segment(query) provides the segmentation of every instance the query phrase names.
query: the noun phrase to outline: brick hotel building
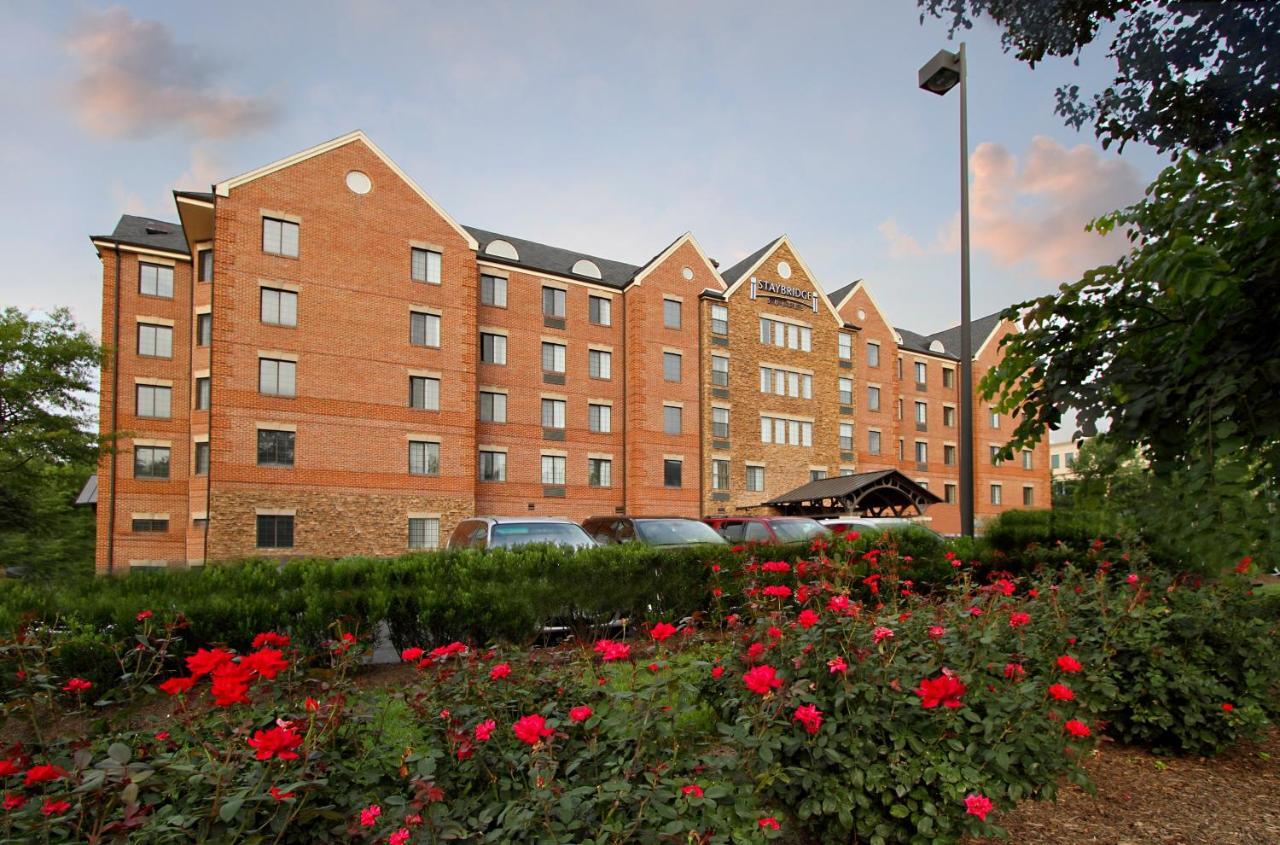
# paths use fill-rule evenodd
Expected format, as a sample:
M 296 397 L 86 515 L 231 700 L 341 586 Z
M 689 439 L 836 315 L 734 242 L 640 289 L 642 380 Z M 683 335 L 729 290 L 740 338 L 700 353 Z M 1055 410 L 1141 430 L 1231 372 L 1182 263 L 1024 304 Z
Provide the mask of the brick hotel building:
M 443 543 L 458 520 L 468 515 L 733 514 L 824 476 L 897 468 L 944 499 L 926 512 L 938 531 L 958 530 L 958 329 L 926 336 L 891 326 L 862 281 L 828 293 L 784 236 L 723 271 L 687 233 L 639 267 L 458 224 L 365 136 L 358 131 L 197 192 L 175 191 L 178 223 L 123 216 L 112 234 L 91 238 L 103 266 L 101 432 L 117 432 L 116 448 L 100 460 L 97 495 L 97 568 L 102 573 L 254 555 L 390 555 Z M 975 403 L 976 509 L 980 519 L 1011 507 L 1048 507 L 1050 487 L 1046 444 L 1000 466 L 983 458 L 1005 439 L 1007 422 L 979 399 Z M 1010 325 L 990 316 L 975 322 L 976 373 L 989 368 Z

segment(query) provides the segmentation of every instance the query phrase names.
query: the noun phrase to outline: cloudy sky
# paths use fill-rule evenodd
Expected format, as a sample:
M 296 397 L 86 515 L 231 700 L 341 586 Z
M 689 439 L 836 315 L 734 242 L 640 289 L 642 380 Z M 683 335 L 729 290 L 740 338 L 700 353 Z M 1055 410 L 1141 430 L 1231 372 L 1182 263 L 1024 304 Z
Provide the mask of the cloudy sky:
M 821 2 L 360 2 L 40 4 L 2 0 L 1 104 L 0 151 L 7 183 L 0 209 L 0 302 L 34 310 L 65 304 L 97 332 L 101 270 L 86 236 L 110 231 L 121 212 L 176 219 L 170 192 L 175 187 L 207 191 L 210 184 L 357 128 L 362 129 L 462 223 L 640 264 L 688 229 L 724 267 L 785 232 L 828 290 L 865 277 L 893 323 L 927 333 L 952 325 L 958 316 L 958 97 L 929 95 L 916 88 L 916 70 L 947 41 L 944 24 L 920 20 L 912 0 Z M 1116 254 L 1122 243 L 1082 232 L 1091 216 L 1134 201 L 1164 162 L 1144 148 L 1105 154 L 1089 134 L 1069 130 L 1052 111 L 1056 85 L 1073 81 L 1089 92 L 1111 77 L 1102 48 L 1031 70 L 1002 53 L 993 27 L 968 32 L 975 314 L 1046 291 Z

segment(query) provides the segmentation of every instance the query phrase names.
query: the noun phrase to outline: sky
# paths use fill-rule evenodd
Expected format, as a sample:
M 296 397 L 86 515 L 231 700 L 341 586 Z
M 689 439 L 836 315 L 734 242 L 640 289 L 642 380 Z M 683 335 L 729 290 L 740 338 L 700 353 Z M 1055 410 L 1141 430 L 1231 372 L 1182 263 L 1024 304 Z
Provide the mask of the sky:
M 916 70 L 940 48 L 955 49 L 943 21 L 921 20 L 912 0 L 821 2 L 407 2 L 31 3 L 0 0 L 0 30 L 8 36 L 0 60 L 0 157 L 6 177 L 0 214 L 0 303 L 40 312 L 64 304 L 97 335 L 100 321 L 101 269 L 88 237 L 110 232 L 122 212 L 175 220 L 172 189 L 197 190 L 355 129 L 362 129 L 459 222 L 639 265 L 688 230 L 724 268 L 785 232 L 826 290 L 863 278 L 892 323 L 928 334 L 959 322 L 959 164 L 957 91 L 942 98 L 917 89 Z M 1114 74 L 1103 44 L 1089 47 L 1079 62 L 1049 61 L 1032 70 L 1001 51 L 995 26 L 983 23 L 963 34 L 968 54 L 974 316 L 1044 293 L 1123 252 L 1123 240 L 1083 232 L 1090 218 L 1135 201 L 1166 161 L 1140 145 L 1105 153 L 1091 134 L 1067 128 L 1053 110 L 1055 88 L 1067 82 L 1095 91 Z

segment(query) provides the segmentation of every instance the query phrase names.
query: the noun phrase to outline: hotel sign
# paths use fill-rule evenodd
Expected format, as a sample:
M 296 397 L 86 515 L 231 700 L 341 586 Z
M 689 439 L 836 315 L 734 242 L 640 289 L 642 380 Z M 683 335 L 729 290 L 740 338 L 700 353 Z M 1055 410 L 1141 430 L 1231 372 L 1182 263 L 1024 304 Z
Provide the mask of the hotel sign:
M 801 310 L 811 309 L 814 313 L 818 313 L 818 297 L 814 291 L 799 288 L 753 277 L 750 283 L 750 299 L 762 298 L 773 305 Z

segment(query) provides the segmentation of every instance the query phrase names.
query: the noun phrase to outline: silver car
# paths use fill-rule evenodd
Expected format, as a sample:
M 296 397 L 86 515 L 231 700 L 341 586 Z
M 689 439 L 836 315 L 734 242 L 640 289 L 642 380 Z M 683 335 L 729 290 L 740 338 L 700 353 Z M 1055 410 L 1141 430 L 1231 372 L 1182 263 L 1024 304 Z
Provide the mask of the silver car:
M 487 516 L 464 519 L 453 531 L 447 545 L 448 549 L 465 549 L 512 548 L 534 544 L 550 544 L 579 549 L 595 546 L 596 542 L 577 524 L 565 518 L 551 517 L 497 517 Z

